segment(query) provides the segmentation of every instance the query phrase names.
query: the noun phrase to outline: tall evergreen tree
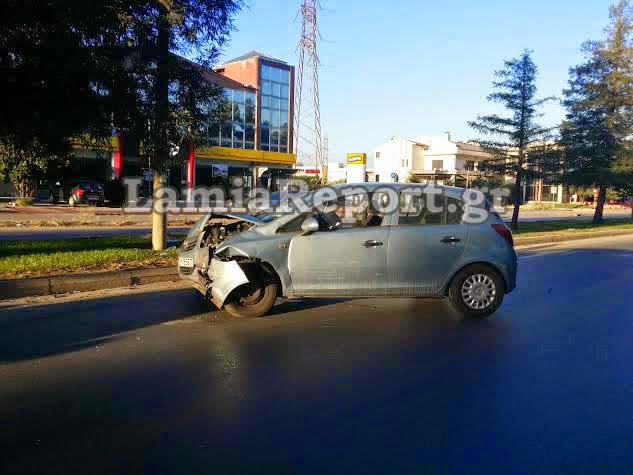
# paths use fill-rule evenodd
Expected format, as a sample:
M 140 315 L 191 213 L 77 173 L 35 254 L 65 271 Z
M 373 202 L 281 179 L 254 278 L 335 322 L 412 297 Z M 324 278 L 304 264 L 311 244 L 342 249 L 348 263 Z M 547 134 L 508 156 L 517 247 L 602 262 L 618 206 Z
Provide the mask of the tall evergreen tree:
M 494 92 L 487 97 L 489 101 L 501 104 L 508 112 L 507 117 L 495 114 L 479 116 L 476 121 L 468 122 L 471 127 L 488 138 L 478 141 L 484 149 L 493 155 L 494 159 L 486 164 L 487 169 L 503 176 L 510 176 L 514 177 L 513 198 L 514 206 L 511 224 L 512 229 L 518 229 L 518 219 L 521 201 L 521 190 L 525 177 L 533 170 L 528 166 L 530 160 L 536 161 L 536 156 L 539 152 L 535 145 L 542 143 L 551 129 L 541 126 L 537 120 L 543 115 L 538 112 L 539 107 L 551 98 L 536 98 L 536 79 L 538 70 L 531 56 L 531 52 L 526 50 L 519 57 L 504 61 L 504 68 L 495 73 L 496 79 L 493 83 Z
M 610 25 L 605 29 L 606 39 L 598 42 L 588 42 L 583 45 L 586 61 L 570 70 L 569 88 L 564 91 L 564 104 L 567 110 L 566 120 L 561 127 L 561 141 L 564 151 L 564 178 L 569 184 L 597 187 L 598 198 L 593 219 L 594 223 L 601 223 L 608 186 L 623 189 L 629 187 L 633 172 L 631 137 L 633 133 L 633 12 L 627 0 L 622 0 L 610 9 Z

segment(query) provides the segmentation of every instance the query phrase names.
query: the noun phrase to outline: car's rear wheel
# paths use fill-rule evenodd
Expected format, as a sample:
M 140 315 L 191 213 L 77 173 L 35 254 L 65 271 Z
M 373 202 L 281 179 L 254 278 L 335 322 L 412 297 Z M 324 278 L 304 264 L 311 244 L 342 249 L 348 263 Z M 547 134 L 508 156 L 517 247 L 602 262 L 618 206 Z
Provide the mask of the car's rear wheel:
M 277 299 L 278 291 L 278 284 L 274 282 L 262 284 L 246 284 L 237 289 L 231 297 L 231 302 L 224 305 L 225 309 L 230 315 L 240 318 L 252 318 L 259 317 L 267 313 L 272 307 Z
M 468 317 L 477 317 L 481 318 L 489 316 L 497 310 L 502 302 L 505 291 L 505 286 L 504 281 L 497 271 L 486 265 L 480 264 L 476 264 L 467 267 L 462 270 L 454 277 L 449 289 L 449 298 L 452 304 L 464 315 Z

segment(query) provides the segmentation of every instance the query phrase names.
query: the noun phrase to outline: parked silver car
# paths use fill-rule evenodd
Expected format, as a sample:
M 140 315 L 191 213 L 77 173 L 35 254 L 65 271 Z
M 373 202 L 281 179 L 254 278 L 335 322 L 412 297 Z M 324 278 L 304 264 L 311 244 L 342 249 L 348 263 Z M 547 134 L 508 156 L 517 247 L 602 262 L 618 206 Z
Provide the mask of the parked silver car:
M 465 200 L 466 189 L 443 186 L 433 200 L 426 199 L 423 185 L 366 183 L 361 185 L 331 187 L 330 193 L 314 192 L 303 197 L 304 208 L 293 206 L 293 212 L 265 212 L 253 216 L 242 214 L 207 214 L 191 229 L 180 250 L 178 268 L 180 278 L 188 281 L 219 308 L 224 308 L 232 315 L 240 317 L 258 317 L 268 312 L 278 297 L 298 298 L 323 297 L 447 297 L 464 315 L 482 317 L 492 314 L 500 305 L 504 296 L 515 288 L 517 260 L 510 231 L 496 213 L 488 213 L 488 202 L 471 203 Z

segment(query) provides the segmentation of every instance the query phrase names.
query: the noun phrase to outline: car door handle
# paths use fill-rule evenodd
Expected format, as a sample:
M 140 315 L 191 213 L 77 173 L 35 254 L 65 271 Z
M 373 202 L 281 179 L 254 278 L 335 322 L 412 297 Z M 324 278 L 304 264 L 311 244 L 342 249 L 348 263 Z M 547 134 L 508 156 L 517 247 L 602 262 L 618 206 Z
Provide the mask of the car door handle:
M 446 244 L 451 243 L 456 243 L 461 241 L 461 239 L 454 236 L 445 236 L 445 237 L 441 239 L 441 242 Z
M 382 246 L 383 244 L 383 242 L 374 240 L 368 240 L 363 243 L 362 242 L 362 246 L 367 247 L 373 247 Z

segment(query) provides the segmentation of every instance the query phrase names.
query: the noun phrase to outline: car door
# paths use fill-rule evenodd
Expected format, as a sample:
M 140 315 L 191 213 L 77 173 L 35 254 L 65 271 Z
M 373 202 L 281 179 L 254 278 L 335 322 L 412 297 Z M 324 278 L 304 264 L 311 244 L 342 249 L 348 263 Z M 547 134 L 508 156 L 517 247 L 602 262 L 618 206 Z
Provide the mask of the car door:
M 351 296 L 358 295 L 384 295 L 388 290 L 387 271 L 387 261 L 389 229 L 388 223 L 381 217 L 382 222 L 378 225 L 367 226 L 356 223 L 346 223 L 339 229 L 333 231 L 321 230 L 309 235 L 295 235 L 290 242 L 288 258 L 288 266 L 292 284 L 293 294 L 308 296 L 331 295 Z
M 413 198 L 414 203 L 405 210 L 401 207 L 396 226 L 391 229 L 388 254 L 388 269 L 390 293 L 396 295 L 408 295 L 415 296 L 434 295 L 441 289 L 444 283 L 456 269 L 467 245 L 469 236 L 469 226 L 462 222 L 463 204 L 458 198 L 442 195 L 432 212 L 424 201 Z M 401 204 L 408 201 L 401 196 Z

